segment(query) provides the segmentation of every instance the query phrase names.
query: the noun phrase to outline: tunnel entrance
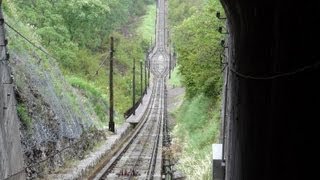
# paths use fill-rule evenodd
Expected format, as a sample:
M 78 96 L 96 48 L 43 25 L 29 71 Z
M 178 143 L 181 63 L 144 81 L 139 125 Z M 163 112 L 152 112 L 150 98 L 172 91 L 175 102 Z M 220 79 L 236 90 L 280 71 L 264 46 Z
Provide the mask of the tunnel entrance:
M 318 113 L 320 105 L 320 89 L 318 85 L 320 77 L 319 32 L 320 9 L 319 2 L 308 3 L 299 1 L 258 1 L 248 0 L 244 1 L 222 0 L 228 19 L 227 24 L 229 32 L 229 37 L 226 41 L 228 46 L 226 50 L 228 59 L 228 87 L 226 109 L 227 113 L 226 146 L 225 150 L 226 166 L 226 179 L 233 180 L 311 179 L 318 176 L 312 165 L 318 156 L 316 148 L 318 140 L 318 130 L 317 121 L 320 120 Z

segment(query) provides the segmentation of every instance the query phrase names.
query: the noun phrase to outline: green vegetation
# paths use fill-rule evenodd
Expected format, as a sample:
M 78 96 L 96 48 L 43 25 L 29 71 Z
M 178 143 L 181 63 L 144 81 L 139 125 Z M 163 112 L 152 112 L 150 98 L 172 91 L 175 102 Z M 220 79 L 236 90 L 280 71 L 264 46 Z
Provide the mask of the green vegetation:
M 170 24 L 172 27 L 180 25 L 182 22 L 191 16 L 196 13 L 203 8 L 204 4 L 205 4 L 206 0 L 172 0 L 170 1 L 169 2 L 169 18 Z
M 179 74 L 179 67 L 176 67 L 171 73 L 171 78 L 169 80 L 169 84 L 175 87 L 182 87 L 182 81 L 183 81 L 181 76 Z
M 179 78 L 186 91 L 185 99 L 181 107 L 173 114 L 177 122 L 173 133 L 175 145 L 182 148 L 182 150 L 175 152 L 179 159 L 178 168 L 181 171 L 190 179 L 211 179 L 211 144 L 216 143 L 219 135 L 220 119 L 220 96 L 222 81 L 220 62 L 220 54 L 223 50 L 219 43 L 223 37 L 216 29 L 224 24 L 215 17 L 217 10 L 222 11 L 222 7 L 217 0 L 196 0 L 198 1 L 188 0 L 184 1 L 180 0 L 169 1 L 169 13 L 170 29 L 172 33 L 172 38 L 178 58 L 178 72 L 174 71 L 170 83 L 175 85 L 179 85 Z
M 73 77 L 68 77 L 68 82 L 74 87 L 80 90 L 82 90 L 84 96 L 88 99 L 93 106 L 94 110 L 96 114 L 102 122 L 107 122 L 107 118 L 106 114 L 108 107 L 107 102 L 109 101 L 108 100 L 105 94 L 99 89 L 95 86 L 88 82 L 83 80 L 83 79 L 72 76 Z
M 75 105 L 80 102 L 89 109 L 93 109 L 99 121 L 94 124 L 106 124 L 108 113 L 108 85 L 109 63 L 108 63 L 110 36 L 115 37 L 115 44 L 114 93 L 117 126 L 122 120 L 122 114 L 131 106 L 132 72 L 133 58 L 137 63 L 145 58 L 145 54 L 150 45 L 151 38 L 154 39 L 154 23 L 156 8 L 153 0 L 62 0 L 58 1 L 50 0 L 4 0 L 3 5 L 7 22 L 29 38 L 38 46 L 46 50 L 55 57 L 67 81 L 62 83 L 61 80 L 53 79 L 54 91 L 61 96 L 66 96 L 70 104 Z M 174 132 L 174 136 L 183 149 L 180 155 L 180 163 L 179 168 L 191 179 L 209 179 L 211 144 L 216 142 L 219 131 L 220 92 L 222 83 L 220 61 L 219 55 L 222 50 L 219 44 L 222 37 L 216 30 L 224 23 L 216 19 L 215 14 L 217 10 L 223 11 L 218 0 L 169 0 L 169 8 L 170 30 L 172 34 L 172 39 L 178 58 L 178 67 L 173 73 L 170 83 L 176 86 L 186 86 L 186 98 L 182 106 L 175 114 L 177 122 Z M 55 61 L 30 45 L 9 30 L 9 50 L 23 56 L 30 56 L 32 64 L 27 64 L 26 67 L 40 66 L 29 71 L 37 76 L 44 76 L 55 77 L 59 73 L 53 69 Z M 28 114 L 26 105 L 19 104 L 17 108 L 19 116 L 23 124 L 30 127 L 32 120 Z M 17 86 L 22 89 L 27 87 L 23 85 L 23 79 L 19 79 Z M 137 79 L 136 94 L 140 93 L 140 81 Z M 74 88 L 75 92 L 64 83 L 70 84 Z M 136 68 L 137 78 L 140 70 Z M 74 107 L 77 112 L 82 108 Z M 83 99 L 79 98 L 76 94 L 80 94 Z
M 25 105 L 21 103 L 18 103 L 17 108 L 18 116 L 20 119 L 20 120 L 24 126 L 25 125 L 27 128 L 27 129 L 31 126 L 32 122 L 32 120 L 28 113 L 28 111 Z
M 177 123 L 174 129 L 174 135 L 178 144 L 182 145 L 183 151 L 178 153 L 179 161 L 178 168 L 182 171 L 187 175 L 188 179 L 210 179 L 211 163 L 211 144 L 217 141 L 217 138 L 219 134 L 220 120 L 220 111 L 219 100 L 214 101 L 211 99 L 209 99 L 203 95 L 199 95 L 189 100 L 185 100 L 181 107 L 174 115 L 177 120 Z
M 219 55 L 223 48 L 218 44 L 222 38 L 220 33 L 216 32 L 221 23 L 215 16 L 216 9 L 220 7 L 217 2 L 210 0 L 203 8 L 192 15 L 177 26 L 173 28 L 173 40 L 175 44 L 177 53 L 178 53 L 179 71 L 183 77 L 183 84 L 186 86 L 187 96 L 192 97 L 198 94 L 203 93 L 210 97 L 214 97 L 219 96 L 221 84 L 221 72 Z
M 79 89 L 83 95 L 87 98 L 101 122 L 107 121 L 108 116 L 107 112 L 108 103 L 107 99 L 109 91 L 108 88 L 109 61 L 108 61 L 110 41 L 110 36 L 115 37 L 115 74 L 114 78 L 115 98 L 115 109 L 118 116 L 116 119 L 121 123 L 123 121 L 122 114 L 131 106 L 132 70 L 132 63 L 134 58 L 138 62 L 145 58 L 145 53 L 149 47 L 151 38 L 154 34 L 154 21 L 156 8 L 153 0 L 63 0 L 59 1 L 45 0 L 34 1 L 32 0 L 4 0 L 3 5 L 6 18 L 6 21 L 37 45 L 54 56 L 64 75 L 68 76 L 67 80 L 73 87 Z M 9 49 L 20 54 L 32 54 L 31 58 L 39 59 L 37 64 L 48 70 L 52 68 L 52 59 L 17 36 L 13 31 L 9 30 Z M 57 94 L 64 92 L 64 85 L 54 80 Z M 67 95 L 72 103 L 76 98 L 72 93 Z M 139 95 L 141 82 L 137 81 L 137 95 Z M 135 73 L 139 74 L 138 67 Z
M 142 24 L 138 29 L 138 33 L 142 35 L 145 40 L 149 41 L 154 40 L 155 36 L 155 32 L 154 34 L 155 28 L 156 10 L 156 6 L 152 5 L 150 5 L 149 4 L 147 13 L 146 15 L 142 17 Z

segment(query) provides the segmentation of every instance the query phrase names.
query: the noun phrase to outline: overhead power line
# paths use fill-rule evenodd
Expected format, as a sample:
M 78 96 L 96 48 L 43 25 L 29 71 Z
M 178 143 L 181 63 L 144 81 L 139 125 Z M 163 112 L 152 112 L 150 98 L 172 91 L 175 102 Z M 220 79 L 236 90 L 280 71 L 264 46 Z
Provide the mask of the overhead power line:
M 6 22 L 5 23 L 7 26 L 8 27 L 16 33 L 26 41 L 37 49 L 44 53 L 48 56 L 56 60 L 58 60 L 58 59 L 54 57 L 54 56 L 47 52 L 42 48 L 38 46 L 28 38 L 17 30 L 12 26 Z

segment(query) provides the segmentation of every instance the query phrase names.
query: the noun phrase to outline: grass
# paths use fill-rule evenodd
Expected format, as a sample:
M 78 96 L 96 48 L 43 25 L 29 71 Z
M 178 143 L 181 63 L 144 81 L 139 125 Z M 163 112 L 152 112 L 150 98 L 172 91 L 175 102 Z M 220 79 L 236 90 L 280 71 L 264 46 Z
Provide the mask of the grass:
M 101 122 L 106 122 L 107 120 L 107 111 L 108 107 L 107 100 L 107 95 L 103 93 L 100 89 L 97 88 L 92 84 L 78 77 L 72 76 L 71 76 L 67 78 L 68 82 L 74 87 L 80 90 L 82 90 L 83 94 L 91 103 L 95 112 L 99 118 Z
M 177 154 L 179 161 L 177 168 L 181 171 L 190 179 L 210 179 L 211 175 L 211 145 L 217 142 L 219 133 L 220 121 L 220 107 L 219 105 L 220 101 L 211 99 L 203 95 L 200 95 L 189 100 L 185 100 L 181 107 L 175 114 L 177 120 L 177 124 L 174 129 L 173 135 L 177 143 L 182 147 L 182 151 Z
M 107 124 L 109 111 L 108 100 L 108 75 L 104 72 L 108 70 L 108 64 L 99 71 L 101 72 L 92 78 L 91 77 L 96 71 L 100 65 L 100 61 L 104 59 L 104 54 L 100 53 L 91 53 L 85 50 L 73 49 L 72 43 L 68 49 L 42 47 L 59 59 L 58 63 L 61 70 L 66 77 L 67 84 L 62 83 L 58 78 L 52 79 L 55 92 L 61 98 L 65 98 L 67 102 L 70 102 L 75 113 L 80 114 L 83 109 L 79 107 L 79 102 L 82 102 L 85 109 L 89 109 L 95 112 L 95 114 L 88 113 L 96 120 L 95 124 L 100 127 Z M 124 122 L 123 114 L 131 105 L 131 68 L 133 55 L 137 59 L 144 59 L 144 53 L 143 48 L 154 36 L 156 9 L 155 3 L 147 6 L 147 14 L 141 17 L 140 21 L 135 22 L 137 29 L 133 30 L 139 33 L 137 39 L 123 37 L 120 33 L 121 39 L 121 47 L 116 46 L 116 60 L 118 64 L 116 63 L 114 80 L 115 114 L 115 121 L 118 126 Z M 42 70 L 47 71 L 52 74 L 52 78 L 56 76 L 52 71 L 52 61 L 55 61 L 49 58 L 44 54 L 33 47 L 11 30 L 8 28 L 9 48 L 18 54 L 27 54 L 32 60 L 33 64 L 39 66 L 37 76 L 45 75 Z M 5 8 L 7 13 L 5 14 L 7 22 L 16 28 L 38 46 L 41 46 L 41 38 L 36 32 L 34 27 L 19 21 L 19 14 L 11 1 L 5 0 L 6 4 Z M 67 57 L 72 56 L 76 53 L 67 54 L 74 51 L 77 52 L 77 61 L 72 61 Z M 80 96 L 72 92 L 69 88 L 69 84 L 79 90 Z M 17 79 L 21 88 L 26 80 Z M 62 63 L 69 63 L 70 68 L 64 67 Z M 64 92 L 66 89 L 65 85 L 68 85 L 68 93 Z M 126 55 L 119 56 L 122 51 Z M 19 110 L 24 114 L 23 108 Z M 138 52 L 132 52 L 133 49 Z M 136 87 L 140 87 L 138 83 Z M 139 43 L 136 42 L 138 38 Z
M 80 89 L 84 90 L 97 97 L 100 97 L 104 99 L 102 100 L 107 100 L 107 95 L 105 94 L 98 88 L 93 84 L 92 84 L 85 80 L 81 78 L 74 76 L 71 76 L 67 77 L 68 82 L 74 87 L 76 87 Z
M 147 13 L 141 18 L 142 20 L 141 24 L 138 28 L 137 30 L 138 34 L 141 34 L 143 38 L 144 39 L 149 42 L 151 41 L 151 37 L 154 41 L 155 33 L 155 26 L 156 12 L 156 8 L 155 4 L 151 4 L 153 5 L 148 5 L 147 9 Z
M 179 74 L 179 68 L 178 66 L 172 71 L 171 76 L 171 78 L 169 80 L 169 84 L 174 87 L 180 87 L 184 86 L 182 84 L 182 78 Z
M 17 108 L 18 117 L 19 117 L 21 122 L 23 122 L 21 123 L 27 127 L 28 130 L 30 128 L 32 124 L 32 120 L 28 113 L 28 111 L 25 105 L 21 103 L 18 103 Z

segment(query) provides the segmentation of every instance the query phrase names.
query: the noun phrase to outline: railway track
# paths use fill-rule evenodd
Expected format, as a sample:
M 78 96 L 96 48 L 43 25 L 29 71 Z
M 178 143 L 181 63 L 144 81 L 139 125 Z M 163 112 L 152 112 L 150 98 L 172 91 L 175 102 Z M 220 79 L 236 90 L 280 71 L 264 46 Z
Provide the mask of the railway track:
M 149 55 L 150 59 L 150 69 L 152 73 L 153 87 L 151 93 L 152 93 L 149 106 L 131 136 L 122 146 L 111 160 L 97 173 L 93 179 L 142 179 L 161 179 L 162 175 L 162 155 L 163 137 L 168 137 L 162 133 L 167 133 L 166 128 L 166 91 L 166 80 L 169 69 L 168 68 L 169 59 L 166 47 L 165 8 L 165 0 L 158 0 L 156 35 L 156 43 L 153 52 Z

